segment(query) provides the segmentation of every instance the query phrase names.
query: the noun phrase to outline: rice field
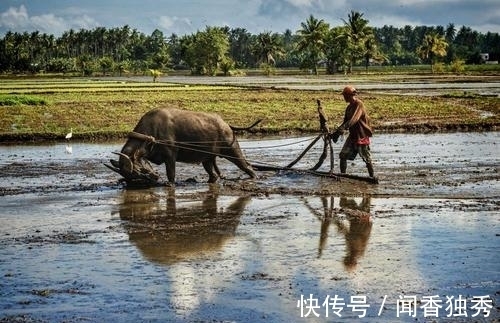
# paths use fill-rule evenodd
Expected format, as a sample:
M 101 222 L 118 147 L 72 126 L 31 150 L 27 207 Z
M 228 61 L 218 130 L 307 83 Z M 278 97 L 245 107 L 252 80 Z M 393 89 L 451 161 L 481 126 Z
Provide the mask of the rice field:
M 262 133 L 295 132 L 311 132 L 318 131 L 316 100 L 321 100 L 324 109 L 330 119 L 330 127 L 339 124 L 342 120 L 345 103 L 340 94 L 329 90 L 299 90 L 219 85 L 193 85 L 164 82 L 136 82 L 129 80 L 120 81 L 103 79 L 63 78 L 21 78 L 17 79 L 2 79 L 0 86 L 0 141 L 18 140 L 61 139 L 71 128 L 76 139 L 97 139 L 119 137 L 130 131 L 145 112 L 155 107 L 166 106 L 175 106 L 185 109 L 218 113 L 229 123 L 235 125 L 247 125 L 258 119 L 263 119 L 257 130 Z M 449 95 L 427 96 L 386 94 L 363 92 L 360 97 L 364 101 L 375 128 L 381 131 L 455 129 L 459 127 L 495 127 L 499 124 L 500 98 L 458 94 Z

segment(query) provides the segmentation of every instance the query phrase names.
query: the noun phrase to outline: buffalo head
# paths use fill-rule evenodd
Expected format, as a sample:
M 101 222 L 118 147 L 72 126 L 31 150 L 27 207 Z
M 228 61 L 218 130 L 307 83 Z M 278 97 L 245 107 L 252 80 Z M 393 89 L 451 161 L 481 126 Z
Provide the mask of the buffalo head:
M 125 145 L 121 152 L 115 152 L 119 157 L 118 161 L 110 159 L 111 165 L 106 165 L 107 167 L 123 176 L 126 182 L 133 185 L 151 185 L 156 184 L 160 176 L 152 167 L 150 162 L 147 160 L 148 154 L 147 147 L 148 145 L 143 142 L 138 145 L 131 144 Z M 129 140 L 128 144 L 132 141 L 137 142 L 137 140 Z

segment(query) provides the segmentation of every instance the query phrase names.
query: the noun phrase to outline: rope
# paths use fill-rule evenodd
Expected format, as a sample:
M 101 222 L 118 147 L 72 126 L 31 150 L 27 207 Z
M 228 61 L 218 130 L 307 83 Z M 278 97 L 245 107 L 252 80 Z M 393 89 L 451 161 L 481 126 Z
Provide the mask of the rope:
M 140 139 L 145 141 L 154 143 L 158 144 L 171 145 L 169 140 L 156 140 L 155 137 L 135 132 L 131 132 L 127 135 L 132 138 Z M 252 149 L 258 149 L 275 148 L 295 145 L 298 144 L 309 141 L 316 137 L 309 137 L 304 139 L 292 142 L 283 144 L 266 146 L 254 147 L 245 147 L 245 150 Z M 209 144 L 227 143 L 224 141 L 196 141 L 186 142 L 172 141 L 175 146 L 176 143 L 196 147 L 205 147 Z M 249 142 L 251 141 L 239 141 L 240 143 Z
M 295 145 L 300 143 L 309 141 L 316 137 L 307 137 L 309 138 L 290 143 L 275 145 L 266 146 L 254 147 L 245 147 L 246 151 L 248 149 L 258 149 L 271 148 L 275 148 L 289 146 Z M 244 142 L 246 141 L 241 141 Z
M 186 142 L 182 142 L 166 140 L 157 140 L 152 136 L 147 135 L 135 132 L 131 132 L 128 136 L 134 138 L 143 140 L 154 144 L 158 144 L 171 147 L 184 149 L 192 151 L 216 156 L 228 159 L 238 159 L 232 156 L 216 153 L 201 149 L 196 148 L 203 148 L 207 146 L 207 144 L 221 143 L 225 143 L 225 141 L 208 141 Z M 244 150 L 251 149 L 261 149 L 274 148 L 295 145 L 299 143 L 305 142 L 316 137 L 312 137 L 305 139 L 301 140 L 291 143 L 261 147 L 248 147 Z M 250 164 L 257 163 L 263 166 L 270 166 L 274 167 L 276 165 L 246 158 L 244 159 Z

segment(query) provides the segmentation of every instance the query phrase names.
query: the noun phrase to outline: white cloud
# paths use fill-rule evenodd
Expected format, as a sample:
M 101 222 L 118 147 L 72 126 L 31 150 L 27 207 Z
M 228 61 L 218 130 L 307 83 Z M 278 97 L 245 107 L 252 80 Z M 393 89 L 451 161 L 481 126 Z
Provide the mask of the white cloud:
M 34 16 L 29 19 L 30 23 L 29 23 L 34 29 L 42 31 L 51 31 L 55 30 L 62 31 L 67 28 L 67 24 L 63 19 L 52 14 L 44 14 L 46 15 Z
M 298 7 L 309 7 L 313 6 L 314 3 L 318 1 L 316 0 L 285 0 L 288 2 L 292 5 Z
M 424 25 L 421 20 L 415 19 L 411 19 L 410 17 L 406 17 L 393 15 L 378 14 L 373 16 L 369 17 L 369 22 L 370 26 L 377 27 L 382 27 L 385 25 L 389 26 L 391 25 L 395 27 L 403 27 L 407 25 L 414 26 Z
M 27 10 L 25 6 L 21 5 L 18 9 L 14 7 L 11 7 L 0 15 L 0 27 L 16 29 L 18 27 L 27 25 L 29 23 L 29 19 Z
M 91 29 L 101 25 L 93 18 L 87 15 L 82 15 L 84 16 L 77 16 L 71 19 L 71 25 L 76 29 L 84 28 L 85 29 Z
M 70 29 L 92 29 L 98 26 L 115 27 L 127 25 L 147 34 L 158 28 L 167 34 L 172 33 L 180 35 L 189 34 L 203 29 L 207 26 L 229 26 L 233 28 L 240 27 L 255 33 L 266 31 L 283 32 L 287 29 L 294 31 L 311 15 L 324 20 L 332 26 L 342 25 L 351 10 L 363 13 L 365 18 L 374 26 L 392 25 L 396 27 L 407 25 L 445 25 L 452 22 L 457 26 L 465 25 L 482 32 L 488 31 L 500 32 L 500 4 L 498 0 L 396 0 L 392 1 L 382 0 L 243 0 L 223 0 L 211 1 L 209 5 L 200 5 L 201 1 L 191 1 L 181 2 L 172 0 L 139 2 L 130 0 L 122 0 L 118 6 L 116 1 L 90 0 L 86 1 L 40 1 L 0 0 L 0 35 L 8 31 L 20 32 L 37 30 L 43 33 L 53 34 L 57 36 Z
M 53 13 L 49 13 L 40 15 L 30 16 L 27 9 L 24 5 L 20 5 L 19 8 L 11 7 L 4 12 L 0 14 L 0 30 L 10 30 L 20 32 L 37 30 L 43 33 L 58 35 L 72 28 L 75 29 L 82 29 L 80 28 L 90 29 L 99 25 L 97 21 L 88 15 L 79 15 L 57 16 Z
M 163 29 L 168 33 L 185 33 L 186 30 L 192 30 L 193 28 L 191 21 L 187 18 L 178 17 L 176 16 L 172 17 L 166 16 L 161 16 L 158 20 L 158 26 Z
M 166 29 L 170 29 L 174 24 L 175 17 L 173 18 L 166 16 L 161 16 L 159 19 L 159 26 Z

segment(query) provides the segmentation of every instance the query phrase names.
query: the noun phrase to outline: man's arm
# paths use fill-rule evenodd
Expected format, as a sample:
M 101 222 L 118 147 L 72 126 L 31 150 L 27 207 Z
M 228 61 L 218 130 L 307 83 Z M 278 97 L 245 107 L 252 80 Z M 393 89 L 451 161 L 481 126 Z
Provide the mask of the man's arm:
M 357 103 L 354 112 L 350 117 L 349 114 L 350 111 L 346 111 L 344 118 L 344 122 L 334 131 L 330 134 L 330 137 L 334 143 L 336 143 L 343 132 L 359 121 L 362 115 L 363 111 L 361 105 L 358 101 Z
M 348 129 L 359 121 L 363 113 L 362 102 L 361 104 L 358 100 L 356 103 L 355 109 L 351 116 L 346 115 L 344 119 L 344 122 L 339 126 L 337 130 L 346 130 Z

